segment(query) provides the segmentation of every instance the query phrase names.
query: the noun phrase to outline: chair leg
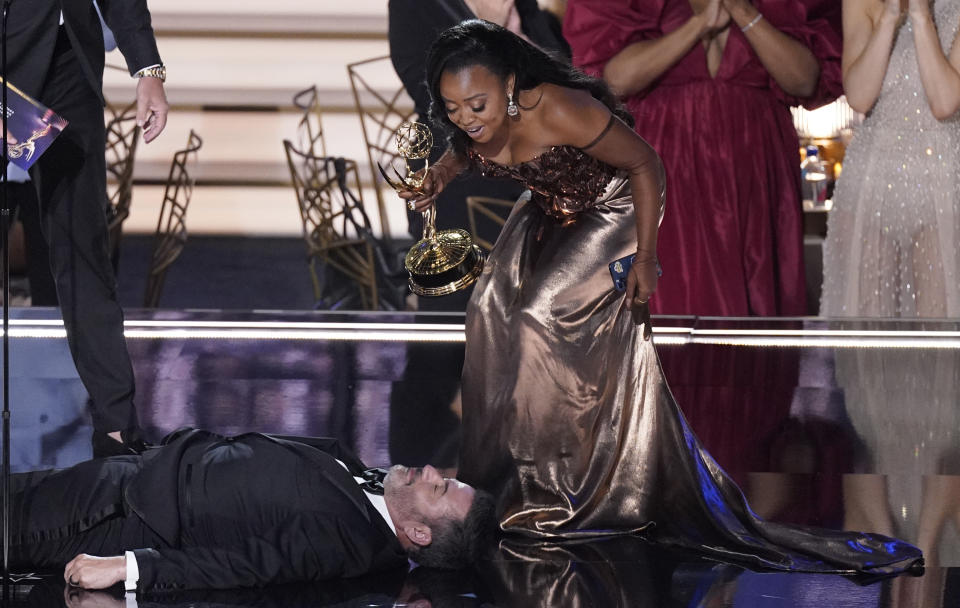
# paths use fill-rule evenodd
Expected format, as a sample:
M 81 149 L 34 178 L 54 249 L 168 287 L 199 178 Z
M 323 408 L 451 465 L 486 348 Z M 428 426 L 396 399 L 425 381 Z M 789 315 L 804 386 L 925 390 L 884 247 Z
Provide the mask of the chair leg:
M 322 287 L 321 280 L 317 274 L 316 263 L 317 261 L 315 257 L 311 257 L 308 264 L 313 290 L 315 303 L 319 302 L 322 294 Z

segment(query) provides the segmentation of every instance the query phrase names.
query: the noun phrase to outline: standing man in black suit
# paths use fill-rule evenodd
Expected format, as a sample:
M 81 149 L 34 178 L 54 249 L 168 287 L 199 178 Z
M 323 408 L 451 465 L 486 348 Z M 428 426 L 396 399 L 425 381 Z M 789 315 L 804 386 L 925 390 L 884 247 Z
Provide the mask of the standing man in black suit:
M 102 25 L 93 0 L 13 0 L 9 10 L 8 66 L 10 82 L 69 121 L 69 125 L 31 170 L 31 176 L 37 187 L 43 233 L 49 245 L 50 260 L 73 360 L 92 401 L 94 455 L 131 454 L 143 449 L 134 403 L 134 376 L 123 333 L 123 315 L 116 295 L 116 284 L 107 249 L 105 139 L 102 86 L 105 57 Z M 137 120 L 143 131 L 145 143 L 154 140 L 165 128 L 168 110 L 163 84 L 166 72 L 157 50 L 146 0 L 99 0 L 103 17 L 113 32 L 132 76 L 137 78 Z
M 362 463 L 329 439 L 281 438 L 252 433 L 228 438 L 198 430 L 184 430 L 168 438 L 163 446 L 148 450 L 141 456 L 121 456 L 85 462 L 64 470 L 19 474 L 13 476 L 11 562 L 14 568 L 65 566 L 64 579 L 75 586 L 99 590 L 123 581 L 128 590 L 149 591 L 256 586 L 349 577 L 405 565 L 408 556 L 425 566 L 458 567 L 474 559 L 487 533 L 496 528 L 492 497 L 455 480 L 442 478 L 432 466 L 417 470 L 395 465 L 378 486 L 375 470 L 365 470 Z

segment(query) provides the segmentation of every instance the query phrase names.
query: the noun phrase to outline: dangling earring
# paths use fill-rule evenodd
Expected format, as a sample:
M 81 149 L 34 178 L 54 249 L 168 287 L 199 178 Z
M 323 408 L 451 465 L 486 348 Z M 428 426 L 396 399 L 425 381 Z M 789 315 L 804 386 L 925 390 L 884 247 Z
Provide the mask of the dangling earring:
M 519 108 L 512 96 L 508 96 L 508 103 L 506 111 L 507 115 L 511 117 L 515 117 L 519 115 Z

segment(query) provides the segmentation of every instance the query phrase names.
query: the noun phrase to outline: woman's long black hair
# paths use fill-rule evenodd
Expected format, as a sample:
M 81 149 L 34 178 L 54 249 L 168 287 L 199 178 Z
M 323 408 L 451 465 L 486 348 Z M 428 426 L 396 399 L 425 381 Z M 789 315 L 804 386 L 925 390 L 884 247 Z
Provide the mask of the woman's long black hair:
M 428 88 L 431 94 L 430 121 L 434 126 L 443 128 L 450 144 L 458 155 L 465 155 L 470 140 L 466 134 L 454 125 L 447 114 L 439 89 L 441 76 L 446 71 L 456 72 L 470 66 L 484 66 L 504 81 L 512 74 L 517 78 L 513 94 L 516 101 L 518 91 L 531 89 L 543 83 L 548 83 L 570 88 L 586 90 L 595 98 L 604 103 L 612 112 L 632 126 L 633 120 L 603 81 L 589 76 L 563 61 L 556 59 L 502 27 L 486 21 L 475 19 L 463 22 L 444 31 L 433 44 L 428 55 L 426 72 Z

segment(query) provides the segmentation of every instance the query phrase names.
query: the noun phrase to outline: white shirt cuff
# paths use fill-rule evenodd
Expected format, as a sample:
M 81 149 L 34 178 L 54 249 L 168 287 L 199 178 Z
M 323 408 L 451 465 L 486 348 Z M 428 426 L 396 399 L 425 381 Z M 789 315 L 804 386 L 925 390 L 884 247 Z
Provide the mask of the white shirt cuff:
M 132 551 L 125 551 L 125 558 L 126 569 L 125 588 L 126 591 L 135 591 L 139 580 L 139 570 L 136 558 Z

